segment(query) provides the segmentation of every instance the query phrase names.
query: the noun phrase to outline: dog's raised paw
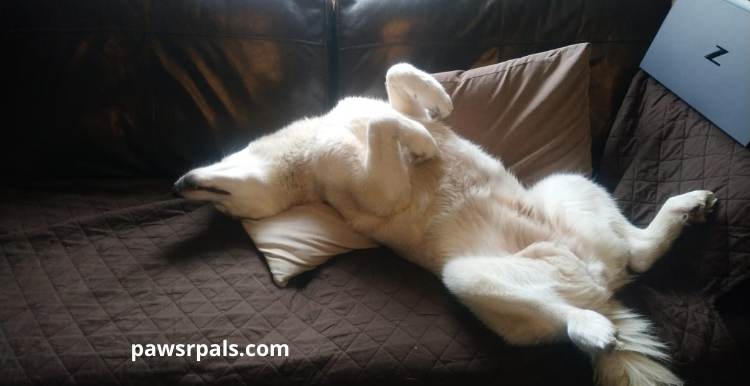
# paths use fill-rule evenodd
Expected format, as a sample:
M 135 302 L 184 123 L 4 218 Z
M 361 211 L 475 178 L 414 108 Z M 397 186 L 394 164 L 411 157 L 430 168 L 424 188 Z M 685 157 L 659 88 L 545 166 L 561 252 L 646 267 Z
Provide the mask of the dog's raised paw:
M 410 120 L 403 120 L 399 136 L 399 140 L 414 158 L 415 163 L 431 159 L 438 155 L 439 151 L 438 145 L 434 138 L 426 128 L 421 123 Z
M 696 190 L 677 196 L 670 198 L 670 204 L 673 210 L 676 210 L 680 218 L 683 223 L 701 223 L 706 221 L 708 215 L 712 212 L 714 207 L 718 200 L 713 192 L 706 190 Z
M 386 76 L 386 83 L 404 91 L 408 96 L 424 109 L 428 118 L 432 120 L 443 119 L 450 115 L 453 110 L 453 104 L 450 97 L 443 87 L 433 76 L 406 63 L 399 63 L 390 68 Z
M 453 110 L 453 104 L 451 98 L 434 78 L 430 77 L 425 81 L 424 85 L 427 90 L 417 96 L 418 98 L 425 108 L 430 119 L 435 120 L 445 118 L 450 115 Z
M 437 144 L 433 137 L 429 133 L 410 132 L 403 134 L 402 143 L 414 157 L 415 162 L 420 162 L 428 160 L 435 157 L 439 152 Z
M 569 337 L 574 344 L 586 352 L 595 352 L 612 350 L 616 346 L 617 340 L 617 330 L 611 321 L 599 313 L 589 310 L 578 310 L 573 312 L 568 316 L 567 323 L 567 332 Z

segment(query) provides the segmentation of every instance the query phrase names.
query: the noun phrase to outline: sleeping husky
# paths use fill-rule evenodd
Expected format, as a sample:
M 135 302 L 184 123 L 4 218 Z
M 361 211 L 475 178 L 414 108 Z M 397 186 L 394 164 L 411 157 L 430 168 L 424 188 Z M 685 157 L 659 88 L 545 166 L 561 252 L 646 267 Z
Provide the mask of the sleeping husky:
M 622 306 L 612 295 L 630 279 L 630 272 L 645 272 L 664 254 L 686 224 L 704 221 L 717 199 L 711 191 L 695 191 L 669 198 L 646 229 L 633 226 L 620 212 L 614 200 L 604 189 L 580 175 L 554 174 L 527 188 L 496 159 L 461 137 L 440 121 L 452 112 L 451 98 L 434 78 L 408 64 L 396 64 L 386 74 L 388 102 L 365 98 L 346 98 L 326 115 L 300 120 L 274 133 L 251 142 L 246 148 L 214 164 L 190 171 L 176 182 L 175 190 L 188 199 L 211 201 L 218 210 L 233 217 L 257 219 L 272 216 L 294 205 L 317 202 L 329 204 L 355 229 L 440 277 L 447 288 L 491 329 L 512 344 L 525 345 L 567 339 L 591 356 L 600 385 L 676 385 L 682 382 L 660 363 L 669 359 L 664 346 L 649 333 L 650 323 Z

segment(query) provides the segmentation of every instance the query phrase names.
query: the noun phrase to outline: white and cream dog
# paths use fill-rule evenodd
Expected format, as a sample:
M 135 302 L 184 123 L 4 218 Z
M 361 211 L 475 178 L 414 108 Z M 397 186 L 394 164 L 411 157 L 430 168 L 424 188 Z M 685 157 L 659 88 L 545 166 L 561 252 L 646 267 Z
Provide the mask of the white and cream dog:
M 630 272 L 645 272 L 664 254 L 686 224 L 704 220 L 716 201 L 712 191 L 695 191 L 669 198 L 646 229 L 635 227 L 622 215 L 613 199 L 604 189 L 582 176 L 563 174 L 549 176 L 530 187 L 523 186 L 501 163 L 439 121 L 452 112 L 452 100 L 433 77 L 405 63 L 392 66 L 385 77 L 389 102 L 364 98 L 346 98 L 324 116 L 302 119 L 270 135 L 254 140 L 244 149 L 212 165 L 192 170 L 177 181 L 174 188 L 186 198 L 211 201 L 220 211 L 234 217 L 258 219 L 274 215 L 294 205 L 322 201 L 337 210 L 352 227 L 440 277 L 447 288 L 487 326 L 513 344 L 528 344 L 567 339 L 592 356 L 600 385 L 676 385 L 682 382 L 660 363 L 668 359 L 665 349 L 649 332 L 649 323 L 619 304 L 612 295 L 629 280 Z

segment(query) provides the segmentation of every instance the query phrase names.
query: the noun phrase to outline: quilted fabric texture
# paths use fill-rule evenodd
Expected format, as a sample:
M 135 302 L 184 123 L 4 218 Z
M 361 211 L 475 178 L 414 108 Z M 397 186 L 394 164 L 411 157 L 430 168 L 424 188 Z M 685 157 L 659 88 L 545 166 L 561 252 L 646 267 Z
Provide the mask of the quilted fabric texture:
M 381 248 L 344 255 L 292 281 L 287 289 L 274 286 L 266 267 L 240 225 L 204 205 L 171 198 L 169 181 L 140 180 L 118 181 L 77 181 L 25 184 L 0 190 L 0 385 L 58 384 L 87 385 L 147 384 L 316 385 L 591 385 L 588 359 L 568 344 L 524 348 L 508 346 L 485 329 L 443 289 L 438 280 Z M 674 353 L 678 373 L 692 385 L 743 385 L 741 370 L 750 347 L 750 317 L 748 310 L 750 156 L 743 150 L 656 83 L 641 74 L 634 81 L 610 139 L 601 179 L 614 191 L 626 214 L 640 224 L 646 224 L 667 196 L 700 187 L 714 189 L 722 202 L 708 224 L 689 227 L 667 256 L 626 290 L 625 300 L 640 311 L 649 314 Z M 225 339 L 233 343 L 289 343 L 289 358 L 208 358 L 198 362 L 191 358 L 144 358 L 130 362 L 131 343 L 218 343 Z
M 57 183 L 36 184 L 33 189 L 3 189 L 3 227 L 0 236 L 0 384 L 17 385 L 45 383 L 107 385 L 121 384 L 346 385 L 418 385 L 463 384 L 468 381 L 497 383 L 506 378 L 517 384 L 589 385 L 591 376 L 587 358 L 566 344 L 532 348 L 509 347 L 483 327 L 448 294 L 436 278 L 380 248 L 341 256 L 318 269 L 304 274 L 283 289 L 274 286 L 263 260 L 259 257 L 239 222 L 221 216 L 211 207 L 169 197 L 170 182 L 130 181 L 130 185 L 144 190 L 129 194 L 127 184 L 77 181 L 84 193 L 61 191 Z M 231 343 L 289 343 L 289 358 L 206 358 L 198 362 L 191 358 L 143 358 L 131 363 L 130 343 L 219 343 L 225 338 Z
M 641 72 L 634 79 L 611 133 L 607 146 L 600 178 L 614 193 L 626 216 L 643 227 L 652 219 L 661 205 L 668 197 L 697 189 L 709 189 L 716 193 L 720 204 L 707 223 L 688 227 L 668 254 L 630 288 L 629 299 L 639 299 L 641 309 L 647 310 L 672 348 L 681 375 L 696 385 L 746 384 L 746 376 L 740 376 L 740 363 L 748 363 L 750 312 L 747 308 L 750 270 L 750 151 L 738 144 L 658 83 Z
M 27 231 L 48 226 L 74 218 L 82 218 L 101 215 L 102 213 L 149 204 L 155 201 L 171 198 L 168 181 L 156 179 L 82 179 L 60 179 L 33 181 L 28 181 L 7 185 L 0 190 L 0 234 Z

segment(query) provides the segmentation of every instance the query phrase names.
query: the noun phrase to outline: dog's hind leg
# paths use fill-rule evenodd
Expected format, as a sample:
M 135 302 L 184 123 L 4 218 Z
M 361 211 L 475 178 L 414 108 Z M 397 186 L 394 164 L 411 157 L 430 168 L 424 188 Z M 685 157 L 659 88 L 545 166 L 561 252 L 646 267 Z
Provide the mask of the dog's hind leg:
M 418 162 L 432 158 L 438 153 L 438 148 L 434 139 L 422 124 L 402 116 L 398 116 L 373 118 L 368 125 L 366 156 L 364 167 L 353 183 L 352 189 L 355 193 L 359 203 L 373 213 L 380 215 L 386 215 L 402 209 L 411 200 L 410 168 L 413 162 Z M 401 146 L 405 147 L 414 160 L 407 159 L 401 150 Z
M 433 120 L 447 117 L 454 109 L 450 97 L 439 82 L 429 74 L 422 71 L 406 63 L 400 63 L 390 67 L 386 75 L 386 85 L 389 101 L 392 107 L 402 113 L 419 120 Z
M 649 269 L 658 258 L 665 254 L 673 242 L 679 235 L 685 225 L 692 223 L 706 221 L 707 214 L 711 212 L 717 200 L 712 192 L 704 190 L 698 190 L 671 197 L 666 201 L 649 225 L 645 228 L 639 228 L 633 225 L 628 228 L 628 239 L 630 246 L 630 254 L 629 267 L 635 272 L 643 272 Z
M 558 287 L 567 285 L 560 280 L 558 267 L 542 259 L 534 259 L 515 255 L 503 257 L 467 257 L 455 259 L 446 264 L 442 272 L 442 279 L 447 288 L 470 309 L 491 329 L 505 338 L 509 343 L 522 345 L 557 340 L 567 335 L 573 343 L 588 352 L 595 352 L 612 347 L 616 341 L 616 329 L 612 322 L 598 312 L 576 306 L 562 295 Z
M 579 237 L 586 238 L 594 247 L 595 255 L 610 267 L 611 288 L 617 288 L 627 283 L 626 266 L 636 272 L 645 272 L 668 250 L 683 228 L 687 223 L 704 221 L 716 201 L 713 193 L 705 190 L 691 192 L 669 198 L 646 229 L 636 227 L 621 213 L 614 199 L 604 189 L 582 176 L 559 174 L 550 176 L 540 181 L 529 190 L 543 208 L 547 216 L 567 219 L 568 223 L 574 226 Z
M 560 297 L 556 288 L 563 283 L 553 277 L 554 266 L 545 267 L 542 260 L 511 256 L 507 257 L 487 257 L 459 258 L 447 264 L 443 272 L 443 279 L 448 288 L 492 330 L 505 338 L 509 343 L 523 345 L 557 340 L 567 335 L 570 340 L 592 358 L 596 367 L 596 375 L 600 385 L 682 385 L 681 381 L 658 361 L 668 359 L 665 348 L 650 332 L 650 324 L 611 299 L 596 305 L 597 311 L 576 307 Z

